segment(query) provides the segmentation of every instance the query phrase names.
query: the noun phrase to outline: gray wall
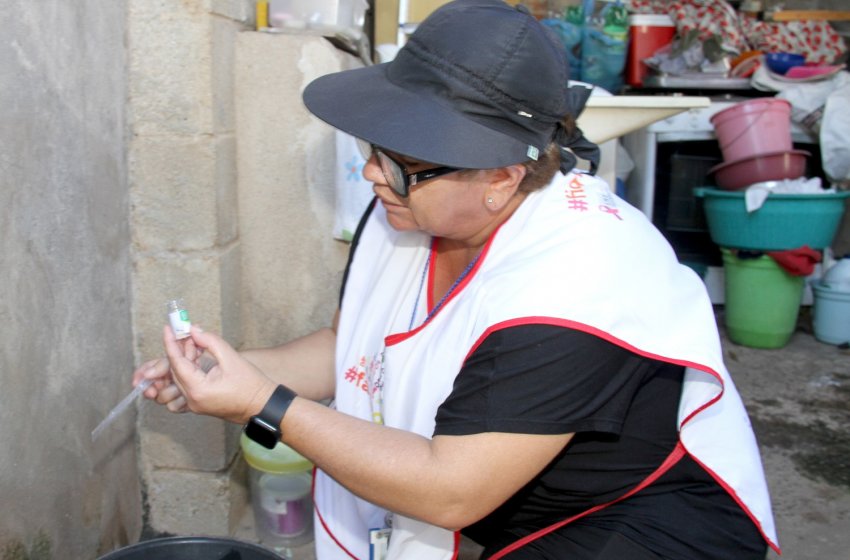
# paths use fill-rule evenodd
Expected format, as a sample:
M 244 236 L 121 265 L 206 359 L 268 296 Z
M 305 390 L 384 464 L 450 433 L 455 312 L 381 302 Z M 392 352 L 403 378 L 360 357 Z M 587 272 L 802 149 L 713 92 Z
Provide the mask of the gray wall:
M 136 538 L 141 524 L 135 452 L 131 429 L 133 414 L 120 420 L 122 437 L 108 435 L 93 446 L 89 432 L 126 390 L 133 362 L 130 304 L 130 275 L 125 116 L 125 3 L 100 0 L 50 1 L 5 0 L 0 21 L 0 324 L 0 556 L 5 560 L 29 558 L 91 558 L 95 552 Z

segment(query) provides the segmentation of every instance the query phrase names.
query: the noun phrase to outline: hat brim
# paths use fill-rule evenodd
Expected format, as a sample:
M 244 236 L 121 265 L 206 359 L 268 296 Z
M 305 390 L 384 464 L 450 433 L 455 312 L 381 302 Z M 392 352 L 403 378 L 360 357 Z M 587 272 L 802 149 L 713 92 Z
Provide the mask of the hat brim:
M 306 106 L 316 116 L 339 130 L 402 155 L 421 161 L 452 167 L 475 169 L 495 168 L 527 161 L 529 145 L 468 118 L 445 103 L 396 85 L 387 78 L 387 63 L 325 75 L 316 79 L 305 88 L 303 99 Z

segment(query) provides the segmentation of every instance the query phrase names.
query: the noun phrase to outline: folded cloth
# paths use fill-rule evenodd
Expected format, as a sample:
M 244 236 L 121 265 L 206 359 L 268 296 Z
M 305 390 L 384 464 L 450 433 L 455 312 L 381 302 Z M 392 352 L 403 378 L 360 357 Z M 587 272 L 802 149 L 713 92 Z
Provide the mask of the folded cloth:
M 775 260 L 779 266 L 791 275 L 800 276 L 808 276 L 812 274 L 816 264 L 821 261 L 821 253 L 805 245 L 796 249 L 781 251 L 773 251 L 765 253 Z
M 748 213 L 751 213 L 761 208 L 770 193 L 783 194 L 821 194 L 834 193 L 835 189 L 831 188 L 827 189 L 822 189 L 821 179 L 818 177 L 807 178 L 803 177 L 795 179 L 786 179 L 770 181 L 766 181 L 755 183 L 746 188 L 744 194 L 745 206 Z

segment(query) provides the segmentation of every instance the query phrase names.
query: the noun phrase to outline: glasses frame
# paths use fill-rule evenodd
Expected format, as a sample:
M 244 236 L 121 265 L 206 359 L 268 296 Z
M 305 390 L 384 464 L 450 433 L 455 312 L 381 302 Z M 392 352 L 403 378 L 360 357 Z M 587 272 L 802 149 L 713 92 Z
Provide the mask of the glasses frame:
M 368 144 L 364 142 L 360 142 L 364 157 L 368 161 L 373 153 L 377 156 L 378 162 L 388 186 L 396 193 L 405 198 L 409 196 L 410 188 L 422 182 L 461 170 L 462 168 L 443 166 L 438 166 L 413 173 L 409 172 L 407 166 L 393 157 L 383 149 L 373 144 Z

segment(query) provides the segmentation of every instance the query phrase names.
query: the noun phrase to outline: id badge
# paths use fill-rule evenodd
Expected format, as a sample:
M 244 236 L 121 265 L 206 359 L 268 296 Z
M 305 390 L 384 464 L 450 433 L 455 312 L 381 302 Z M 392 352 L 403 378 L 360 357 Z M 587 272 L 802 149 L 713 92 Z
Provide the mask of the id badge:
M 390 528 L 384 528 L 380 529 L 369 529 L 369 560 L 385 560 L 387 556 L 389 541 L 392 529 Z

